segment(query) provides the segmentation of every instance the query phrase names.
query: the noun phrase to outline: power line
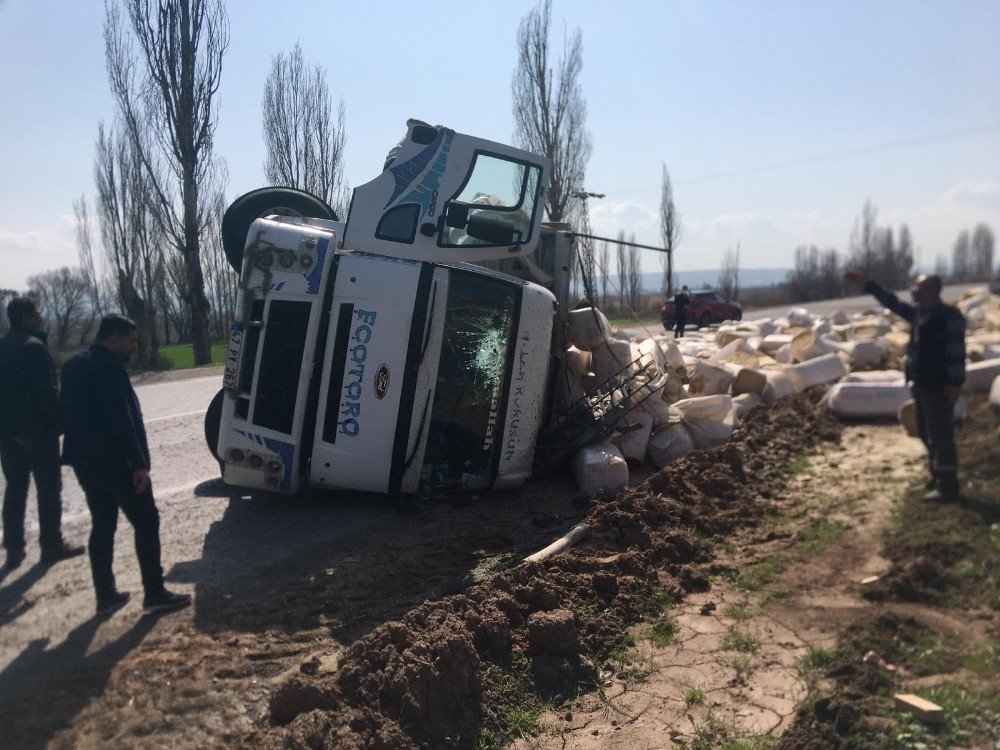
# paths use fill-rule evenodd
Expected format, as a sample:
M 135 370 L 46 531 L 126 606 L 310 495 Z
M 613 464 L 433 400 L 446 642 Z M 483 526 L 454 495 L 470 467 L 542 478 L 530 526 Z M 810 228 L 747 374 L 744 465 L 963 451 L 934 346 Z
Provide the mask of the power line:
M 705 176 L 676 181 L 675 184 L 695 184 L 733 177 L 749 175 L 806 164 L 870 154 L 929 143 L 951 140 L 992 132 L 1000 132 L 1000 122 L 989 125 L 944 132 L 862 147 L 806 156 L 774 163 L 712 174 Z M 609 190 L 609 195 L 658 189 L 661 185 L 649 185 Z

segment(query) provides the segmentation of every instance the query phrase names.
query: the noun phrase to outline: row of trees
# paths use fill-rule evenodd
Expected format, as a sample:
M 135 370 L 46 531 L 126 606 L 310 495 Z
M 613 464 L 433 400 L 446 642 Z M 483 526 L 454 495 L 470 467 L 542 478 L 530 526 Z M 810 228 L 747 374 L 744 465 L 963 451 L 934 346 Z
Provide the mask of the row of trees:
M 913 274 L 915 250 L 909 227 L 903 223 L 895 233 L 891 227 L 878 226 L 877 209 L 867 200 L 852 230 L 846 258 L 834 248 L 821 249 L 814 245 L 796 247 L 793 268 L 786 283 L 795 298 L 803 301 L 840 297 L 846 292 L 842 274 L 848 268 L 861 268 L 887 287 L 897 289 L 906 287 Z M 993 232 L 986 224 L 979 223 L 970 234 L 966 229 L 960 233 L 953 247 L 951 268 L 943 255 L 938 255 L 934 272 L 947 281 L 962 282 L 987 280 L 993 275 L 995 238 Z
M 228 21 L 223 0 L 123 0 L 106 4 L 104 33 L 107 73 L 117 110 L 111 127 L 100 122 L 95 147 L 95 196 L 91 205 L 84 194 L 73 204 L 80 265 L 39 273 L 28 280 L 29 291 L 40 299 L 50 320 L 58 347 L 67 347 L 72 333 L 85 340 L 100 315 L 115 308 L 136 320 L 140 333 L 136 363 L 140 368 L 159 365 L 158 345 L 176 340 L 192 343 L 196 364 L 209 363 L 211 339 L 223 338 L 235 311 L 238 278 L 226 260 L 220 239 L 227 169 L 213 151 L 223 58 L 228 44 Z M 343 175 L 343 153 L 346 137 L 344 102 L 333 105 L 323 67 L 308 67 L 298 44 L 291 52 L 274 56 L 262 98 L 262 129 L 266 150 L 264 173 L 268 183 L 299 188 L 316 194 L 340 211 L 346 207 L 348 187 Z

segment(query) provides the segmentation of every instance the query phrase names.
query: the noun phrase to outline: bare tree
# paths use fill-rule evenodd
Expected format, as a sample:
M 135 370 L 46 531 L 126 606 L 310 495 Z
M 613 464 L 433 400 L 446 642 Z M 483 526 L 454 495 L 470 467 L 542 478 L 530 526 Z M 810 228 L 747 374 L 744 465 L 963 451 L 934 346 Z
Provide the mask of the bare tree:
M 661 183 L 660 222 L 661 240 L 666 252 L 661 255 L 661 262 L 663 270 L 663 278 L 662 291 L 669 299 L 673 294 L 673 252 L 679 244 L 682 236 L 682 231 L 680 217 L 674 202 L 671 180 L 665 164 L 661 164 Z
M 610 251 L 607 241 L 601 241 L 598 257 L 599 256 L 598 264 L 600 265 L 601 283 L 601 308 L 606 311 L 608 303 L 608 274 L 610 263 Z
M 809 247 L 801 246 L 795 249 L 794 269 L 789 273 L 787 284 L 795 300 L 806 301 L 836 298 L 843 295 L 842 271 L 839 255 L 833 247 L 822 251 L 814 245 Z
M 211 154 L 217 117 L 214 99 L 220 83 L 222 59 L 228 43 L 228 21 L 222 0 L 122 0 L 128 20 L 123 19 L 114 0 L 106 0 L 105 43 L 109 80 L 128 133 L 152 182 L 156 220 L 184 261 L 195 364 L 211 362 L 211 346 L 208 324 L 209 307 L 204 287 L 200 245 L 208 220 L 202 189 L 215 167 Z
M 139 326 L 139 345 L 134 364 L 141 369 L 158 366 L 155 292 L 158 281 L 163 272 L 163 247 L 165 239 L 161 225 L 155 218 L 153 185 L 148 173 L 143 166 L 141 156 L 133 141 L 106 130 L 102 123 L 99 127 L 95 164 L 95 179 L 98 195 L 97 204 L 102 240 L 109 270 L 120 306 Z
M 554 69 L 550 59 L 549 40 L 551 21 L 551 0 L 541 0 L 539 5 L 522 18 L 516 37 L 517 63 L 512 80 L 513 113 L 515 124 L 515 140 L 520 147 L 549 158 L 552 162 L 552 172 L 546 200 L 546 211 L 550 221 L 564 221 L 580 199 L 574 195 L 581 191 L 592 148 L 590 134 L 586 127 L 586 102 L 583 96 L 580 76 L 582 69 L 582 37 L 579 28 L 564 43 L 563 55 Z
M 732 247 L 728 248 L 723 255 L 722 264 L 719 279 L 719 285 L 728 300 L 738 300 L 740 288 L 739 282 L 740 264 L 740 243 L 738 242 L 734 251 Z
M 206 241 L 203 246 L 206 275 L 207 289 L 212 311 L 211 323 L 216 339 L 226 339 L 229 323 L 237 317 L 235 309 L 239 278 L 226 259 L 222 245 L 221 224 L 226 205 L 223 194 L 219 192 L 216 197 Z
M 971 279 L 972 265 L 970 242 L 970 236 L 968 230 L 962 230 L 957 237 L 952 250 L 952 280 L 956 282 L 963 282 Z
M 80 270 L 87 286 L 88 313 L 81 322 L 80 339 L 84 340 L 88 337 L 96 318 L 104 314 L 105 306 L 102 284 L 100 262 L 95 252 L 89 210 L 85 196 L 81 194 L 80 198 L 73 203 Z
M 38 300 L 47 317 L 54 322 L 58 349 L 63 349 L 67 347 L 71 332 L 87 315 L 88 282 L 79 268 L 64 267 L 34 275 L 28 279 L 29 290 Z
M 864 205 L 861 216 L 857 219 L 851 234 L 849 249 L 849 264 L 853 267 L 864 269 L 874 278 L 891 288 L 897 289 L 907 286 L 914 260 L 911 235 L 908 228 L 905 224 L 901 226 L 898 243 L 894 241 L 892 229 L 887 227 L 879 227 L 877 223 L 877 210 L 868 199 Z
M 978 223 L 973 231 L 970 243 L 970 263 L 975 280 L 989 280 L 993 274 L 993 265 L 995 237 L 989 226 L 984 223 Z
M 334 208 L 340 217 L 346 217 L 348 194 L 343 174 L 343 158 L 346 139 L 345 108 L 342 98 L 335 112 L 326 78 L 326 70 L 319 66 L 307 71 L 302 48 L 297 42 L 292 52 L 275 54 L 265 85 L 262 104 L 263 134 L 266 150 L 264 167 L 266 179 L 272 184 L 287 186 L 307 191 L 321 198 Z
M 934 269 L 934 273 L 944 280 L 949 279 L 949 272 L 947 259 L 944 255 L 939 253 L 936 257 Z
M 630 306 L 634 312 L 639 306 L 639 297 L 642 291 L 640 261 L 641 260 L 639 247 L 627 247 L 627 282 L 628 290 L 627 294 Z M 629 236 L 629 242 L 634 244 L 636 242 L 634 233 Z
M 0 336 L 5 335 L 9 332 L 9 321 L 6 314 L 6 306 L 13 298 L 21 295 L 18 291 L 10 289 L 0 288 Z
M 625 304 L 628 291 L 627 281 L 628 277 L 628 258 L 626 245 L 624 244 L 625 238 L 625 234 L 623 230 L 619 230 L 617 234 L 616 253 L 619 300 L 619 313 L 625 312 Z

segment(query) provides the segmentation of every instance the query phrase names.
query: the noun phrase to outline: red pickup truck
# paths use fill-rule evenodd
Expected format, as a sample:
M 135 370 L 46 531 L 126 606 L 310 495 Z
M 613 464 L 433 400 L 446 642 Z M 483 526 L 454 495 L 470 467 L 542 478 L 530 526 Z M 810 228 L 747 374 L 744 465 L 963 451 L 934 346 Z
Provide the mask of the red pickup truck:
M 738 302 L 728 300 L 723 293 L 713 290 L 706 291 L 693 291 L 689 293 L 690 299 L 687 314 L 688 323 L 694 323 L 699 328 L 727 320 L 741 321 L 742 315 L 742 309 Z M 665 301 L 661 308 L 661 317 L 665 330 L 673 330 L 676 320 L 673 299 Z

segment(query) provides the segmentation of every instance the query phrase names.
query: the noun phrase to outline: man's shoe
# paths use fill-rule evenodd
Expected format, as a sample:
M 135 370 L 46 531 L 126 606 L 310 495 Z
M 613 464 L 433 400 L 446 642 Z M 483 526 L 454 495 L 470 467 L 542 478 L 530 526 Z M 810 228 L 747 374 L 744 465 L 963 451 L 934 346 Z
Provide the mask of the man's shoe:
M 177 594 L 164 589 L 160 592 L 152 595 L 147 594 L 144 599 L 143 607 L 146 613 L 171 610 L 183 608 L 189 605 L 191 601 L 191 596 L 187 594 Z
M 43 563 L 53 563 L 79 556 L 84 554 L 85 550 L 84 546 L 74 545 L 70 545 L 62 542 L 59 546 L 43 549 L 41 559 Z
M 127 592 L 116 592 L 109 597 L 103 598 L 99 598 L 97 602 L 96 614 L 100 616 L 109 615 L 123 607 L 130 599 L 130 594 Z
M 7 549 L 5 568 L 12 570 L 19 567 L 25 559 L 25 553 L 24 549 Z
M 934 489 L 924 495 L 923 500 L 927 502 L 935 502 L 948 503 L 957 501 L 959 497 L 958 491 L 950 490 Z

